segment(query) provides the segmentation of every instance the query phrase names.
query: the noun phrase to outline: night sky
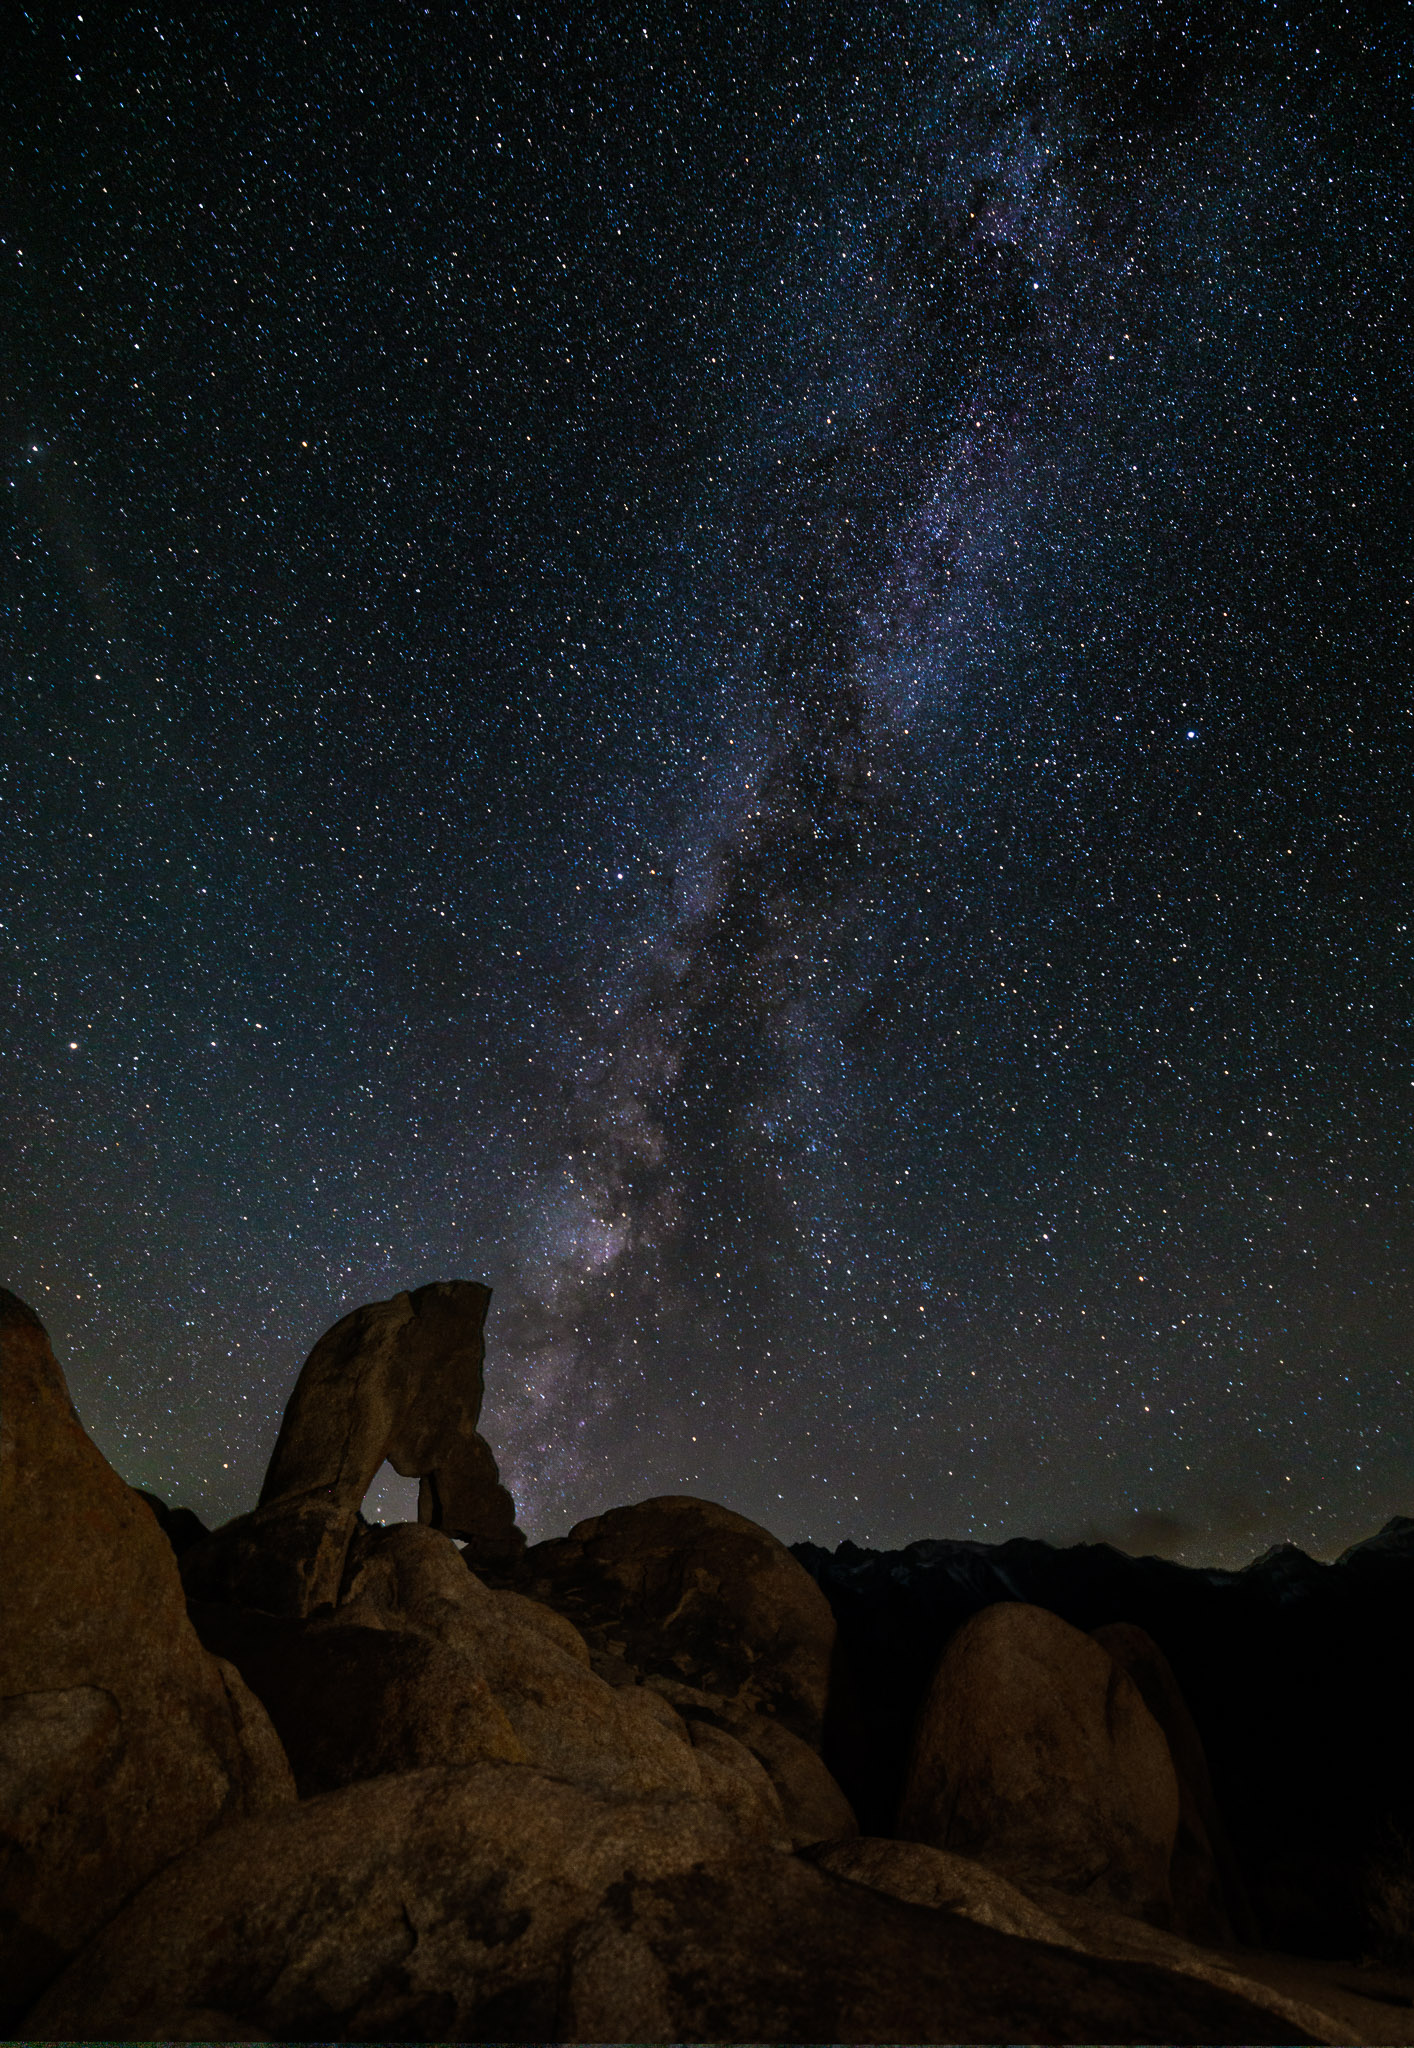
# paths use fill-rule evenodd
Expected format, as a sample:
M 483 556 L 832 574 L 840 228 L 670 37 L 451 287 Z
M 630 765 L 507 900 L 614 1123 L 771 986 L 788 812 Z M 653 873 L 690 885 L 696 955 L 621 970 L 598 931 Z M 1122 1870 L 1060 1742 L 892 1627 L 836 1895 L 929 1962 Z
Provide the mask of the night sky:
M 1099 1536 L 1195 1561 L 1237 1563 L 1288 1537 L 1326 1557 L 1413 1505 L 1414 701 L 1410 672 L 1410 44 L 1404 7 L 974 5 L 347 7 L 45 10 L 16 26 L 7 60 L 0 460 L 6 510 L 0 829 L 0 1233 L 5 1279 L 49 1324 L 83 1422 L 121 1474 L 217 1521 L 252 1505 L 296 1369 L 324 1327 L 357 1303 L 448 1276 L 491 1282 L 485 1427 L 532 1537 L 657 1491 L 719 1498 L 795 1541 Z

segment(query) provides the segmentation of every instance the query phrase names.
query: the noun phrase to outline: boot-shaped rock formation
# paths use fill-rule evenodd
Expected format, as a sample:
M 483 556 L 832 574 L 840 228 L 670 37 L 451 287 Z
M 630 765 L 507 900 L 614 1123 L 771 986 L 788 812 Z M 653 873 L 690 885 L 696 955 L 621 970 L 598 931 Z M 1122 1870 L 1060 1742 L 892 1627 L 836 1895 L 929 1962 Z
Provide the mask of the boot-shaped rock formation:
M 484 1321 L 491 1290 L 471 1282 L 442 1282 L 362 1307 L 331 1327 L 303 1366 L 284 1416 L 257 1509 L 220 1529 L 183 1558 L 183 1579 L 191 1595 L 299 1617 L 336 1600 L 358 1511 L 370 1484 L 385 1460 L 403 1477 L 419 1477 L 419 1521 L 466 1543 L 473 1562 L 509 1562 L 524 1549 L 510 1496 L 499 1483 L 495 1460 L 476 1428 L 483 1397 Z
M 742 1836 L 723 1808 L 695 1798 L 604 1797 L 523 1765 L 484 1763 L 382 1776 L 223 1831 L 155 1880 L 109 1925 L 24 2019 L 27 2040 L 723 2042 L 1289 2042 L 1340 2040 L 1255 1984 L 1237 1990 L 1142 1961 L 1116 1961 L 1001 1933 L 957 1912 L 914 1904 Z

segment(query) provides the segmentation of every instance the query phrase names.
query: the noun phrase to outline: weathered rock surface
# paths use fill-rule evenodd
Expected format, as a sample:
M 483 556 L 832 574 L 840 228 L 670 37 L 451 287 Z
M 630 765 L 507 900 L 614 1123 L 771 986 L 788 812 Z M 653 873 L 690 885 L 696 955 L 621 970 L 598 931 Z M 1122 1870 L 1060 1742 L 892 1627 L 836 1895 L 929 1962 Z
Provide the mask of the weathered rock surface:
M 1063 1928 L 1067 1945 L 1098 1957 L 1142 1961 L 1189 1976 L 1262 2004 L 1279 2019 L 1285 2018 L 1294 2029 L 1331 2043 L 1346 2044 L 1358 2038 L 1338 2017 L 1265 1984 L 1245 1973 L 1241 1956 L 1219 1952 L 1132 1917 L 1110 1912 L 1092 1898 L 1083 1898 L 1038 1885 L 1032 1895 L 1035 1903 Z
M 583 1640 L 564 1619 L 524 1596 L 490 1589 L 471 1571 L 449 1539 L 422 1526 L 410 1525 L 361 1531 L 345 1581 L 349 1597 L 318 1626 L 389 1628 L 417 1631 L 455 1653 L 484 1681 L 533 1765 L 580 1785 L 626 1797 L 696 1795 L 703 1786 L 685 1724 L 660 1701 L 651 1701 L 641 1687 L 614 1689 L 592 1671 Z
M 1099 1957 L 1146 1961 L 1211 1984 L 1262 2007 L 1295 2033 L 1333 2043 L 1354 2040 L 1350 2031 L 1329 2014 L 1245 1975 L 1239 1963 L 1126 1915 L 1114 1914 L 1064 1893 L 1041 1889 L 1032 1897 L 984 1864 L 920 1843 L 878 1838 L 858 1838 L 819 1846 L 810 1857 L 821 1868 L 908 1902 L 954 1912 L 1001 1932 Z
M 491 1291 L 475 1282 L 440 1282 L 353 1311 L 325 1333 L 304 1364 L 285 1412 L 262 1490 L 260 1505 L 328 1489 L 356 1510 L 385 1459 L 400 1475 L 420 1478 L 419 1520 L 473 1545 L 487 1542 L 513 1550 L 513 1506 L 497 1483 L 493 1458 L 476 1428 L 484 1395 L 484 1323 Z
M 1255 1939 L 1256 1931 L 1245 1889 L 1214 1794 L 1202 1742 L 1168 1661 L 1148 1632 L 1131 1623 L 1112 1623 L 1092 1631 L 1093 1638 L 1130 1677 L 1166 1738 L 1180 1790 L 1180 1813 L 1170 1871 L 1173 1931 L 1196 1941 L 1220 1946 L 1232 1943 L 1237 1930 L 1245 1941 Z
M 1164 1923 L 1170 1914 L 1169 1871 L 1179 1818 L 1179 1791 L 1166 1739 L 1130 1679 L 1095 1641 L 1040 1608 L 1000 1602 L 969 1621 L 944 1652 L 918 1722 L 897 1833 L 989 1863 L 1023 1886 L 1049 1884 Z
M 276 2039 L 555 2039 L 563 1954 L 569 1937 L 610 1888 L 632 1873 L 647 1880 L 731 1853 L 737 1837 L 729 1819 L 704 1801 L 609 1802 L 523 1767 L 486 1764 L 382 1777 L 309 1801 L 274 1817 L 231 1825 L 157 1878 L 104 1932 L 25 2019 L 30 2038 L 151 2038 L 163 2015 L 209 2009 Z
M 337 1502 L 316 1496 L 283 1500 L 232 1519 L 183 1552 L 179 1562 L 183 1586 L 192 1599 L 251 1608 L 297 1618 L 329 1602 L 337 1590 L 357 1515 Z
M 644 1684 L 669 1702 L 690 1725 L 706 1723 L 729 1732 L 759 1760 L 775 1787 L 793 1846 L 800 1848 L 822 1841 L 834 1841 L 857 1832 L 857 1822 L 848 1801 L 817 1752 L 787 1728 L 738 1704 L 661 1677 L 650 1677 Z
M 420 1480 L 419 1521 L 465 1541 L 476 1558 L 506 1563 L 524 1550 L 509 1494 L 500 1485 L 493 1456 L 476 1429 L 483 1397 L 484 1321 L 490 1290 L 471 1282 L 443 1282 L 357 1309 L 327 1332 L 306 1360 L 287 1406 L 256 1510 L 227 1524 L 183 1554 L 183 1579 L 191 1596 L 298 1617 L 336 1599 L 361 1503 L 381 1464 Z
M 913 1904 L 961 1914 L 1000 1933 L 1062 1946 L 1073 1946 L 1063 1925 L 1037 1905 L 1025 1892 L 985 1864 L 921 1842 L 879 1837 L 857 1837 L 816 1845 L 808 1860 L 836 1875 Z
M 191 1616 L 205 1647 L 232 1662 L 263 1706 L 289 1760 L 301 1798 L 388 1773 L 487 1760 L 525 1762 L 525 1752 L 486 1683 L 469 1660 L 422 1633 L 376 1626 L 318 1626 L 223 1606 L 192 1603 Z
M 710 1722 L 698 1721 L 687 1724 L 704 1796 L 730 1815 L 740 1836 L 782 1848 L 793 1847 L 783 1806 L 772 1780 L 755 1754 L 734 1736 Z
M 612 1891 L 574 1941 L 560 2037 L 588 2041 L 614 2040 L 1231 2042 L 1320 2040 L 1253 1998 L 1143 1963 L 1103 1960 L 999 1933 L 957 1914 L 913 1905 L 840 1879 L 799 1859 L 759 1852 L 650 1880 L 632 1876 Z
M 43 1997 L 24 2022 L 29 2039 L 157 2038 L 172 2021 L 210 2013 L 225 2033 L 280 2039 L 604 2039 L 1292 2041 L 1304 2036 L 1249 2000 L 1139 1962 L 1104 1962 L 1033 1944 L 839 1880 L 777 1850 L 742 1848 L 722 1815 L 700 1801 L 608 1802 L 520 1767 L 489 1764 L 381 1778 L 221 1832 L 154 1879 Z
M 4 1619 L 0 1634 L 0 2030 L 129 1894 L 223 1819 L 294 1802 L 294 1783 L 268 1719 L 236 1675 L 206 1653 L 188 1621 L 175 1557 L 150 1508 L 119 1479 L 83 1431 L 41 1323 L 16 1297 L 0 1289 L 0 1569 L 3 1573 Z
M 523 1589 L 571 1619 L 595 1648 L 625 1661 L 638 1675 L 661 1675 L 729 1699 L 771 1717 L 819 1750 L 823 1734 L 835 1638 L 834 1619 L 818 1587 L 785 1547 L 761 1527 L 719 1505 L 682 1496 L 664 1496 L 579 1523 L 566 1538 L 537 1545 L 525 1555 Z
M 1225 1933 L 1221 1823 L 1192 1719 L 1162 1654 L 1140 1628 L 1111 1627 L 1090 1638 L 1037 1606 L 994 1604 L 952 1636 L 922 1702 L 898 1839 L 859 1839 L 854 1813 L 819 1752 L 829 1714 L 832 1764 L 851 1754 L 833 1618 L 811 1578 L 767 1532 L 711 1503 L 670 1498 L 612 1512 L 519 1560 L 509 1506 L 476 1431 L 485 1290 L 446 1285 L 358 1311 L 326 1336 L 301 1375 L 258 1510 L 216 1534 L 121 1485 L 80 1430 L 42 1331 L 22 1305 L 0 1295 L 0 1518 L 9 1634 L 0 1635 L 0 2012 L 29 2038 L 1108 2039 L 1345 2041 L 1341 2028 L 1151 1922 Z M 423 1477 L 420 1522 L 386 1530 L 362 1522 L 362 1488 L 385 1457 Z M 1285 1554 L 1258 1567 L 1286 1599 L 1308 1599 L 1324 1568 Z M 1406 1566 L 1400 1531 L 1342 1569 L 1383 1586 Z M 476 1571 L 452 1541 L 481 1517 Z M 215 1596 L 183 1607 L 180 1579 Z

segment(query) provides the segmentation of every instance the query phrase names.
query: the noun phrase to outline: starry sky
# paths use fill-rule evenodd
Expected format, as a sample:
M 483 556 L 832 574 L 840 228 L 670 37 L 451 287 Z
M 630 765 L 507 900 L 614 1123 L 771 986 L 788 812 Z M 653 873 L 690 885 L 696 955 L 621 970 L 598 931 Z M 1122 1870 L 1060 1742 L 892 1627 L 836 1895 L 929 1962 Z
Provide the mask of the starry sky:
M 347 1308 L 440 1277 L 491 1282 L 485 1427 L 533 1537 L 655 1491 L 716 1497 L 792 1539 L 1092 1538 L 1216 1564 L 1291 1538 L 1325 1557 L 1413 1505 L 1414 1302 L 1408 239 L 1410 45 L 1404 8 L 980 1 L 426 9 L 362 7 L 32 10 L 7 65 L 0 423 L 5 512 L 0 833 L 0 1236 L 6 1279 L 48 1322 L 89 1432 L 124 1476 L 217 1521 L 252 1504 L 301 1358 Z M 380 1481 L 369 1512 L 405 1513 L 406 1491 Z

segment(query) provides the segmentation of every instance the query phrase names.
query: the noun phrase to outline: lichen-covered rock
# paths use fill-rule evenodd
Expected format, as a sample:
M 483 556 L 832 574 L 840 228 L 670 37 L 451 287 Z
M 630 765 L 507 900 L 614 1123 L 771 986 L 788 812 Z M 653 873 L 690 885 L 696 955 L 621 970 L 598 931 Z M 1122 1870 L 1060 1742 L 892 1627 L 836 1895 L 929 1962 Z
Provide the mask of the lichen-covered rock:
M 183 1577 L 191 1596 L 299 1617 L 337 1599 L 362 1500 L 384 1461 L 404 1476 L 420 1478 L 419 1521 L 467 1543 L 475 1557 L 500 1563 L 516 1558 L 524 1548 L 509 1494 L 500 1484 L 493 1456 L 476 1429 L 483 1397 L 484 1322 L 490 1291 L 474 1282 L 442 1282 L 359 1308 L 323 1335 L 302 1368 L 284 1415 L 257 1509 L 218 1529 L 183 1555 Z
M 150 1508 L 119 1478 L 83 1431 L 41 1323 L 17 1298 L 0 1289 L 0 1560 L 4 1608 L 0 1634 L 0 2032 L 9 2032 L 21 2008 L 134 1890 L 224 1819 L 293 1802 L 295 1793 L 287 1762 L 258 1701 L 202 1647 L 188 1619 L 175 1556 Z
M 1179 1817 L 1179 1790 L 1166 1739 L 1131 1680 L 1097 1642 L 1045 1610 L 1019 1603 L 998 1603 L 980 1612 L 951 1640 L 940 1661 L 918 1722 L 896 1833 L 989 1863 L 1021 1885 L 1050 1884 L 1167 1925 L 1171 1910 L 1169 1871 Z
M 829 1603 L 803 1567 L 770 1532 L 719 1505 L 683 1496 L 667 1496 L 621 1508 L 579 1524 L 566 1538 L 537 1545 L 525 1555 L 524 1589 L 572 1620 L 593 1642 L 643 1675 L 657 1674 L 727 1698 L 778 1721 L 818 1749 L 821 1745 L 836 1632 Z

